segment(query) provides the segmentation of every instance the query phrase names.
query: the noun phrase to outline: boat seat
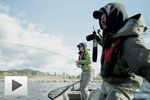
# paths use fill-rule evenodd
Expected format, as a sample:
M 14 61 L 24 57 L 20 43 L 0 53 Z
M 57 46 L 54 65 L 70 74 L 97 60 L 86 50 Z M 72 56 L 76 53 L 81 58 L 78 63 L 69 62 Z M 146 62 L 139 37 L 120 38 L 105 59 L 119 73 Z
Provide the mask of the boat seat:
M 96 89 L 98 90 L 93 90 L 90 95 L 88 100 L 100 100 L 99 97 L 100 93 L 100 89 Z
M 82 100 L 82 96 L 80 91 L 71 91 L 67 93 L 67 98 L 68 96 L 67 100 Z

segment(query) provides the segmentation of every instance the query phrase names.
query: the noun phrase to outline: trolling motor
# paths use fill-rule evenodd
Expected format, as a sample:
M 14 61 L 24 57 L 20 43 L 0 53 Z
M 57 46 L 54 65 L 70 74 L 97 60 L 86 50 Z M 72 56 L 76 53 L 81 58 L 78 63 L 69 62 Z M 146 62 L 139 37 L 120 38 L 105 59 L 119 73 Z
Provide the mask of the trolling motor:
M 100 29 L 96 30 L 95 29 L 93 25 L 93 33 L 87 36 L 86 35 L 86 40 L 89 41 L 93 40 L 93 49 L 92 58 L 93 62 L 97 62 L 98 48 L 98 43 L 102 37 L 100 33 L 101 32 Z

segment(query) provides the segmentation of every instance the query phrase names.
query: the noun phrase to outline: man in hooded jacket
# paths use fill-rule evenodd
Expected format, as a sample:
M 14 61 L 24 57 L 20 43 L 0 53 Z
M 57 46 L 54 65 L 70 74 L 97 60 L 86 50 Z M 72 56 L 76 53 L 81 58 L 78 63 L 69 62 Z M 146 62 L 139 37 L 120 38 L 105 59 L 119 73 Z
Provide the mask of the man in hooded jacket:
M 99 100 L 132 100 L 134 92 L 138 92 L 138 91 L 143 81 L 143 77 L 150 82 L 150 49 L 147 49 L 144 42 L 140 36 L 140 35 L 145 33 L 147 32 L 147 28 L 144 22 L 144 20 L 141 14 L 138 14 L 129 18 L 128 17 L 127 13 L 123 4 L 117 3 L 109 3 L 103 7 L 99 10 L 93 12 L 93 16 L 94 18 L 99 20 L 99 23 L 100 27 L 103 31 L 102 36 L 103 34 L 103 38 L 101 39 L 102 43 L 102 47 L 101 66 L 101 72 L 100 74 L 103 80 L 102 86 L 101 88 L 101 92 L 99 96 Z

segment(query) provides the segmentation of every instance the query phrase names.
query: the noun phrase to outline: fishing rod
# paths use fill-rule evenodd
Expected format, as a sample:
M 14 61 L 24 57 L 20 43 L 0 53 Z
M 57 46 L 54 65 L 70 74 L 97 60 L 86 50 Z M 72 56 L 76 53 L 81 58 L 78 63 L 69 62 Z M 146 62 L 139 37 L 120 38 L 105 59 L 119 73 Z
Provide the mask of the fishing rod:
M 44 49 L 31 46 L 22 44 L 17 44 L 5 42 L 1 42 L 0 40 L 0 44 L 4 44 L 13 45 L 25 47 L 31 48 L 39 50 L 48 52 L 56 55 L 61 56 L 65 58 L 70 60 L 75 61 L 75 60 L 71 58 L 60 54 L 49 50 L 46 50 Z

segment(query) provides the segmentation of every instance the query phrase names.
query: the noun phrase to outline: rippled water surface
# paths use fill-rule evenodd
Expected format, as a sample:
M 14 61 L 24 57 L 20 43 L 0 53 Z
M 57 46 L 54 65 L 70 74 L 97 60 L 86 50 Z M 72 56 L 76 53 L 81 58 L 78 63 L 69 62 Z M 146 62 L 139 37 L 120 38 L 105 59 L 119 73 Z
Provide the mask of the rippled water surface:
M 72 82 L 29 82 L 28 85 L 28 96 L 19 96 L 15 97 L 11 96 L 4 96 L 4 83 L 2 82 L 0 82 L 0 100 L 49 100 L 47 94 L 48 96 L 49 91 L 57 87 L 63 86 L 68 84 L 72 84 Z M 150 84 L 148 83 L 143 83 L 142 87 L 140 91 L 134 95 L 134 97 L 139 99 L 140 97 L 140 100 L 150 100 Z M 101 84 L 102 83 L 92 83 L 90 86 L 90 88 L 100 88 Z M 76 85 L 76 88 L 80 87 L 78 86 L 80 85 Z

